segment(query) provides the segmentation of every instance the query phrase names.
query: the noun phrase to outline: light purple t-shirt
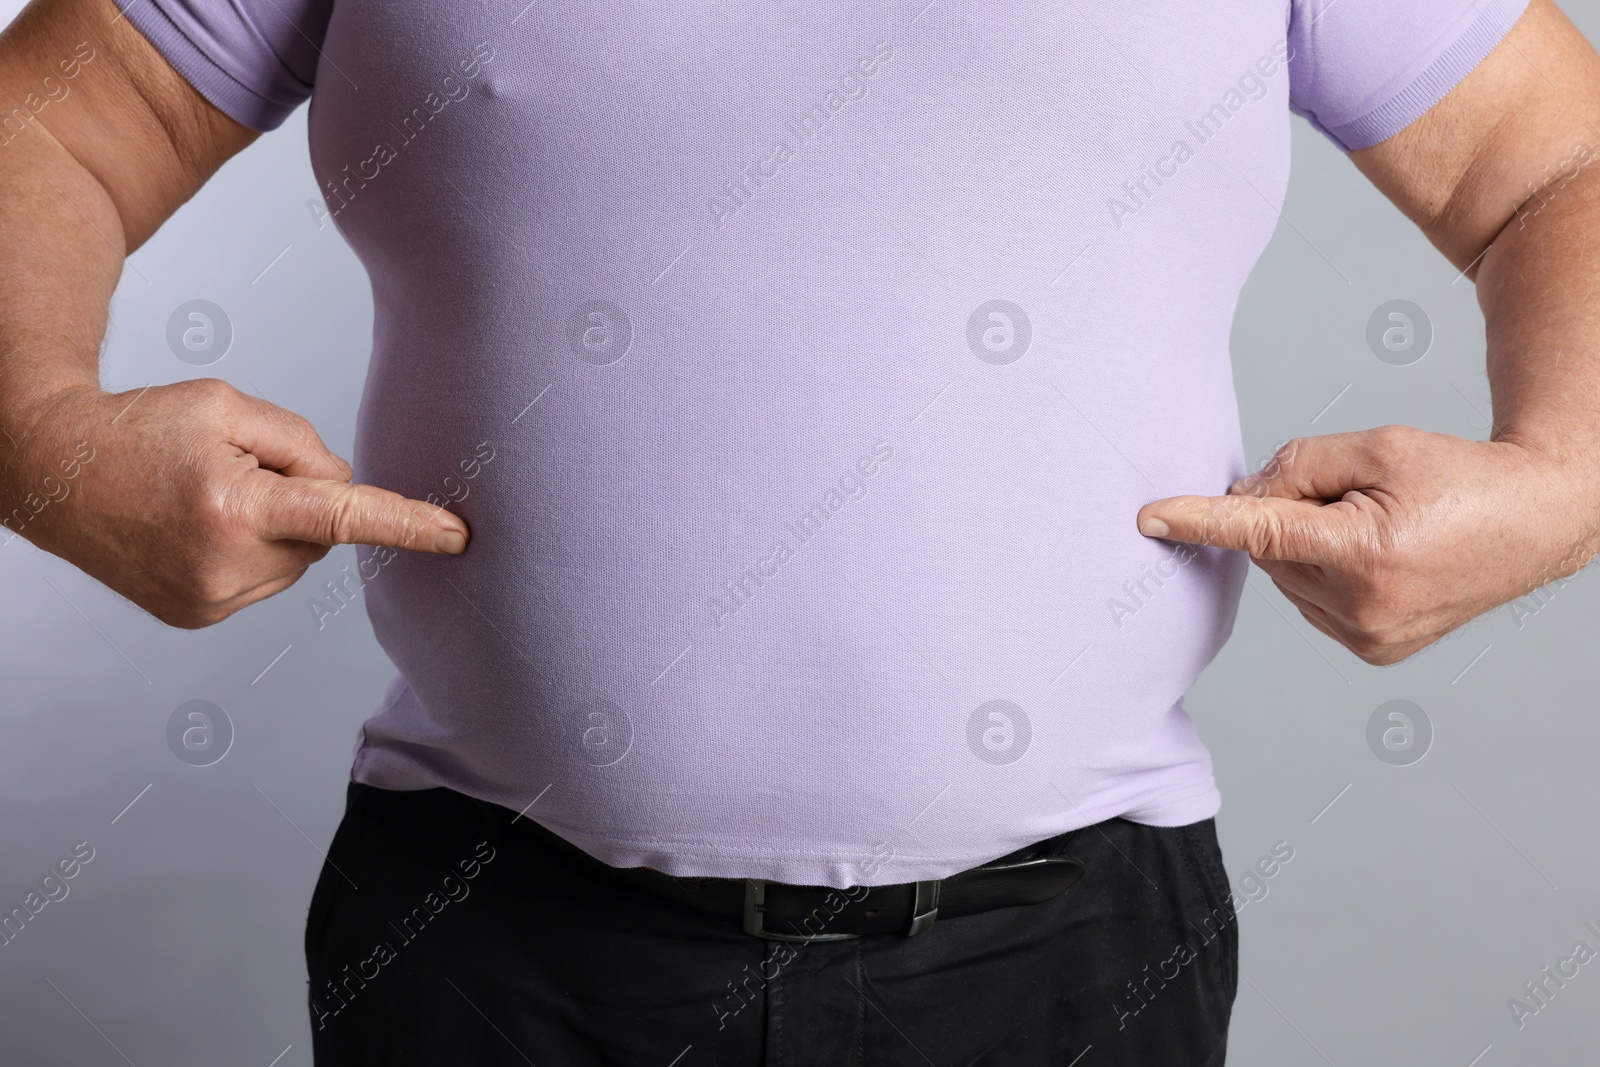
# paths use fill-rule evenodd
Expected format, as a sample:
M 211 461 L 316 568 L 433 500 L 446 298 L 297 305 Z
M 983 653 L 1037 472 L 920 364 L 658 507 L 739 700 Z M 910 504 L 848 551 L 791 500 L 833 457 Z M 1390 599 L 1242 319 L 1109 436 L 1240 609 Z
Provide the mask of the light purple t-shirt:
M 246 126 L 270 130 L 310 95 L 310 155 L 328 210 L 371 275 L 376 327 L 354 458 L 358 480 L 449 505 L 471 525 L 472 546 L 459 558 L 364 548 L 340 595 L 361 598 L 399 675 L 356 743 L 354 780 L 404 791 L 445 785 L 532 817 L 611 865 L 844 887 L 942 877 L 1054 834 L 1119 815 L 1149 825 L 1186 825 L 1218 810 L 1211 763 L 1181 700 L 1232 630 L 1247 558 L 1141 537 L 1134 513 L 1159 496 L 1221 492 L 1245 470 L 1227 345 L 1238 292 L 1276 225 L 1288 176 L 1291 111 L 1349 150 L 1377 143 L 1408 125 L 1465 76 L 1507 32 L 1526 0 L 1159 0 L 1119 5 L 931 0 L 633 4 L 588 0 L 132 0 L 126 15 L 207 98 Z M 307 605 L 315 629 L 341 601 L 320 589 Z

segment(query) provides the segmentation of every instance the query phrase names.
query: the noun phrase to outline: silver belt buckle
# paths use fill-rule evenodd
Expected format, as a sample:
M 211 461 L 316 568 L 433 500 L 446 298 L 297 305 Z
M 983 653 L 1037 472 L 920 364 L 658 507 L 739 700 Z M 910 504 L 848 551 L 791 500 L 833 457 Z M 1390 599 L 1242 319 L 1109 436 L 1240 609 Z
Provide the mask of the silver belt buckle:
M 745 879 L 743 927 L 745 933 L 769 940 L 800 942 L 825 941 L 837 941 L 857 938 L 862 935 L 849 933 L 788 934 L 764 930 L 764 920 L 766 879 Z
M 859 938 L 861 934 L 845 933 L 790 934 L 769 931 L 764 928 L 765 894 L 767 881 L 760 879 L 745 879 L 743 929 L 745 933 L 764 939 L 795 942 L 838 941 Z M 904 935 L 913 936 L 925 930 L 937 917 L 941 880 L 915 882 L 913 915 Z

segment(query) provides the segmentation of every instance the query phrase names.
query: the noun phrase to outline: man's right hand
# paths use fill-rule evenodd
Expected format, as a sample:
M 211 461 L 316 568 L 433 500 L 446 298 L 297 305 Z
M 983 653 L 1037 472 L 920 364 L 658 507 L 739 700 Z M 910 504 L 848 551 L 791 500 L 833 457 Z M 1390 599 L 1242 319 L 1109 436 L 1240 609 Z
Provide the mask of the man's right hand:
M 350 464 L 330 451 L 307 420 L 216 379 L 198 379 L 115 394 L 81 387 L 55 395 L 26 421 L 30 426 L 0 476 L 0 517 L 7 528 L 69 561 L 169 625 L 190 629 L 207 626 L 289 587 L 334 544 L 356 543 L 452 554 L 465 550 L 467 530 L 461 519 L 436 506 L 368 485 L 352 484 Z
M 0 523 L 72 563 L 170 625 L 204 627 L 290 586 L 335 543 L 363 543 L 432 552 L 460 552 L 465 548 L 466 524 L 441 508 L 370 486 L 352 485 L 350 465 L 330 452 L 306 420 L 212 378 L 117 393 L 102 392 L 97 357 L 123 261 L 226 162 L 259 136 L 212 105 L 130 23 L 112 0 L 34 0 L 0 37 L 0 266 Z

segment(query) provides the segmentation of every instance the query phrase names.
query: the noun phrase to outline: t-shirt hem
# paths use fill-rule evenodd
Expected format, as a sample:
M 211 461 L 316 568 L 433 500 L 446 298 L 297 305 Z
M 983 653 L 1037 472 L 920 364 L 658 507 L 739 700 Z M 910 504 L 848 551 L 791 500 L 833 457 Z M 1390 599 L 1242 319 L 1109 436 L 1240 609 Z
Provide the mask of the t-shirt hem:
M 1011 844 L 954 855 L 909 855 L 892 847 L 871 852 L 848 852 L 811 842 L 765 843 L 699 839 L 645 840 L 582 830 L 530 814 L 539 824 L 596 859 L 614 867 L 648 866 L 676 877 L 748 878 L 841 889 L 859 885 L 874 886 L 943 878 L 1004 855 L 1021 845 Z M 1065 822 L 1038 835 L 1036 841 L 1119 817 L 1143 825 L 1166 828 L 1188 825 L 1213 817 L 1220 808 L 1220 793 L 1209 773 L 1205 781 L 1163 791 L 1152 798 L 1160 803 L 1121 800 L 1087 808 L 1075 807 Z M 371 764 L 353 769 L 352 780 L 375 787 L 405 791 L 432 787 L 415 781 L 388 777 Z
M 1213 778 L 1208 779 L 1192 787 L 1161 794 L 1162 803 L 1143 806 L 1111 817 L 1120 817 L 1137 824 L 1163 828 L 1183 826 L 1213 818 L 1220 810 L 1221 796 Z
M 389 683 L 385 698 L 373 715 L 363 722 L 359 729 L 354 747 L 349 777 L 350 781 L 382 787 L 376 782 L 368 782 L 364 767 L 373 749 L 369 748 L 367 729 L 372 719 L 390 710 L 410 689 L 409 683 L 404 680 L 403 676 L 397 674 Z M 409 787 L 399 787 L 396 791 L 409 791 Z
M 172 67 L 206 99 L 234 120 L 259 132 L 267 132 L 280 126 L 301 101 L 284 102 L 267 97 L 241 82 L 196 44 L 170 16 L 151 0 L 128 0 L 122 7 L 122 13 L 150 42 Z
M 1370 147 L 1400 132 L 1436 104 L 1479 65 L 1507 34 L 1526 8 L 1528 0 L 1490 0 L 1446 49 L 1402 90 L 1380 106 L 1355 119 L 1340 124 L 1323 127 L 1324 131 L 1347 151 Z

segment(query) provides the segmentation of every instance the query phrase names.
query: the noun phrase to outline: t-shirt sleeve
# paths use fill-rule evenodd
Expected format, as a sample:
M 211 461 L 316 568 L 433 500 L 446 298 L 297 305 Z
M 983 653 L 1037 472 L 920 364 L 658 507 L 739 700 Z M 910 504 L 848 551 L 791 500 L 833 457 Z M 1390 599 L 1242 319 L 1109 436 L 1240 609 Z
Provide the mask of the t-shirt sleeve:
M 1401 131 L 1439 101 L 1492 51 L 1520 16 L 1529 0 L 1290 0 L 1288 35 L 1290 49 L 1290 107 L 1346 152 L 1374 145 Z
M 124 15 L 151 43 L 170 65 L 216 107 L 243 125 L 261 131 L 274 129 L 311 94 L 333 0 L 118 0 Z

